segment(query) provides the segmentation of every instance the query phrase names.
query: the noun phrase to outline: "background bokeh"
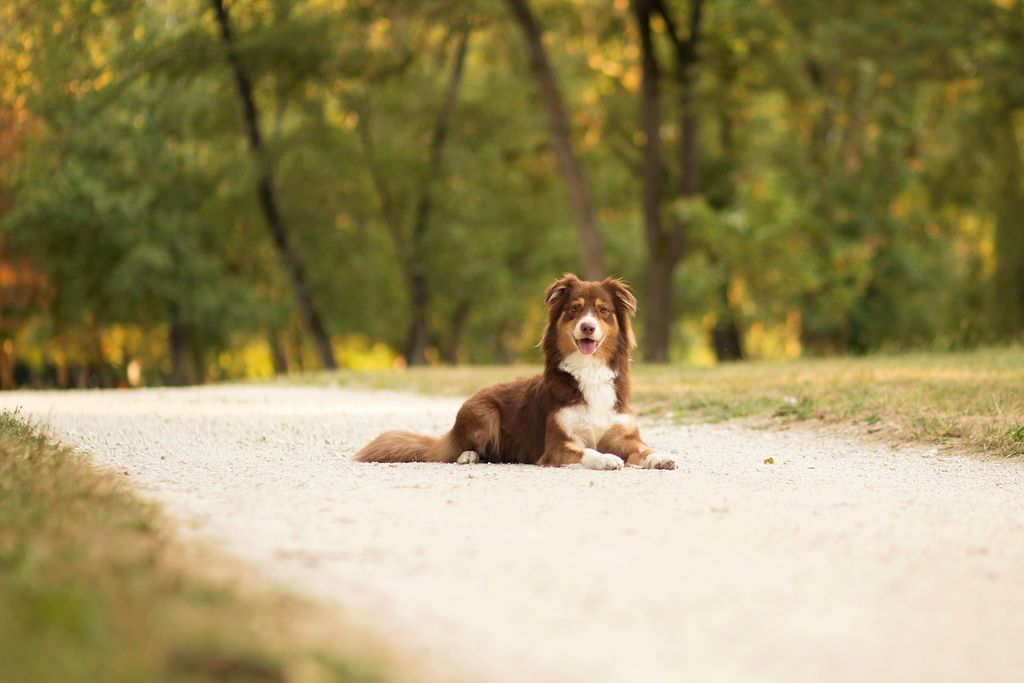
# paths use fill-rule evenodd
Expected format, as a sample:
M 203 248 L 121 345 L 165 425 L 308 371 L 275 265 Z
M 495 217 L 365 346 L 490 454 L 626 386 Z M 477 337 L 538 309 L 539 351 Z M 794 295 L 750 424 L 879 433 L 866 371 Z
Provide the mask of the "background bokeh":
M 639 293 L 642 358 L 693 362 L 974 346 L 1021 338 L 1024 323 L 1024 3 L 1018 1 L 606 0 L 160 0 L 5 0 L 0 13 L 0 386 L 67 386 L 197 382 L 324 367 L 387 367 L 403 363 L 504 363 L 536 360 L 545 286 L 564 271 L 626 277 Z

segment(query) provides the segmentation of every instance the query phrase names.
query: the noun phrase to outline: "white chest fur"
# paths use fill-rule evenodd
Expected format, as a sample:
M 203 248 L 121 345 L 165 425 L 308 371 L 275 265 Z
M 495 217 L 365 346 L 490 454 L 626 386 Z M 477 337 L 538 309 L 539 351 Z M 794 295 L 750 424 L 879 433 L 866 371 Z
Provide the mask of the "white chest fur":
M 574 353 L 562 361 L 559 367 L 570 374 L 576 379 L 584 399 L 582 403 L 563 408 L 556 414 L 556 419 L 566 433 L 586 447 L 595 448 L 605 433 L 616 420 L 617 415 L 615 410 L 616 396 L 614 382 L 617 374 L 599 359 L 578 353 Z

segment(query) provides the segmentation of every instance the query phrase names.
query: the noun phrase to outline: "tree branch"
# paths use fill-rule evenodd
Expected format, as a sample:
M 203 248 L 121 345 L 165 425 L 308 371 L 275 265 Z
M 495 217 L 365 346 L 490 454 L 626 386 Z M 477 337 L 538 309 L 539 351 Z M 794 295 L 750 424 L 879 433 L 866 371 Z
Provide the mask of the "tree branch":
M 656 56 L 651 24 L 651 14 L 653 7 L 651 0 L 633 0 L 632 5 L 641 39 L 642 77 L 640 99 L 640 114 L 641 130 L 645 137 L 643 150 L 642 206 L 647 247 L 650 254 L 658 253 L 663 247 L 664 236 L 660 206 L 663 178 L 660 131 L 661 121 L 659 86 L 660 71 Z
M 361 110 L 360 119 L 356 126 L 357 137 L 363 150 L 364 159 L 381 206 L 381 213 L 384 219 L 385 226 L 391 239 L 400 263 L 405 264 L 407 249 L 406 240 L 401 229 L 401 221 L 386 182 L 375 160 L 374 147 L 370 125 L 370 119 L 368 110 Z
M 428 174 L 421 186 L 421 191 L 414 216 L 413 233 L 413 251 L 418 251 L 427 230 L 434 197 L 433 189 L 441 173 L 444 149 L 458 100 L 458 96 L 468 48 L 470 31 L 467 27 L 462 30 L 452 65 L 444 100 L 432 133 L 428 156 Z
M 550 137 L 555 159 L 562 173 L 574 222 L 579 239 L 580 259 L 584 276 L 589 279 L 601 279 L 605 274 L 601 241 L 596 221 L 593 200 L 573 148 L 570 126 L 561 92 L 543 44 L 541 29 L 529 8 L 528 0 L 505 0 L 505 4 L 522 31 L 530 70 L 540 89 L 542 100 L 546 109 Z
M 665 23 L 669 37 L 676 49 L 677 53 L 683 53 L 686 49 L 686 43 L 677 31 L 674 20 L 669 13 L 662 0 L 654 0 L 653 5 Z
M 210 0 L 215 12 L 226 57 L 234 75 L 239 99 L 242 105 L 245 130 L 250 149 L 258 168 L 257 193 L 261 210 L 271 237 L 290 282 L 299 312 L 317 347 L 323 366 L 327 369 L 333 369 L 337 367 L 329 337 L 310 294 L 302 265 L 291 245 L 289 233 L 279 209 L 273 175 L 272 163 L 265 150 L 262 139 L 252 83 L 236 48 L 227 10 L 222 0 Z

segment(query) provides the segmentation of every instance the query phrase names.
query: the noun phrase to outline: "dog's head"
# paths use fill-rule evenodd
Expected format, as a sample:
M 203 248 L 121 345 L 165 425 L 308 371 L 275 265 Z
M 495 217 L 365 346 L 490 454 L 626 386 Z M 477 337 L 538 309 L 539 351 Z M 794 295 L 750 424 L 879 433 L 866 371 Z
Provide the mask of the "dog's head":
M 567 274 L 551 284 L 547 291 L 548 321 L 543 343 L 548 362 L 555 360 L 555 364 L 575 353 L 600 359 L 618 371 L 628 364 L 630 349 L 636 345 L 630 320 L 636 311 L 636 298 L 622 279 L 608 278 L 602 281 L 583 281 L 571 274 Z

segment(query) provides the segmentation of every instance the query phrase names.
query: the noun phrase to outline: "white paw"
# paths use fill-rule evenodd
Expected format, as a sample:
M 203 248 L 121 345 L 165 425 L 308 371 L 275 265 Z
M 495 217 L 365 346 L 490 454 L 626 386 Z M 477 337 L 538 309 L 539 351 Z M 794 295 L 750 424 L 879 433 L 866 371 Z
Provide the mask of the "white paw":
M 479 455 L 476 451 L 469 450 L 462 452 L 457 461 L 457 464 L 463 465 L 464 464 L 477 464 L 479 461 Z
M 623 466 L 623 460 L 619 457 L 613 454 L 603 453 L 593 449 L 587 448 L 584 449 L 580 464 L 586 469 L 605 470 L 621 469 Z
M 676 468 L 675 460 L 671 456 L 663 454 L 653 453 L 645 458 L 641 463 L 641 467 L 649 469 L 666 469 L 670 470 Z

